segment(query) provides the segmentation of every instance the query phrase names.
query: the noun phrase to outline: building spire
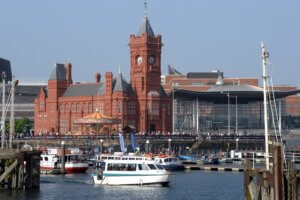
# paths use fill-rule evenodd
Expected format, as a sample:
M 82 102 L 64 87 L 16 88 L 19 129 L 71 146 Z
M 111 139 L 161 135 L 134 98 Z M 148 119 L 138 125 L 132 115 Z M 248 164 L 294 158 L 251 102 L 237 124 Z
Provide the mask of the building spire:
M 149 21 L 148 18 L 147 13 L 148 15 L 147 10 L 147 0 L 144 0 L 145 14 L 145 16 L 144 17 L 138 33 L 138 36 L 141 36 L 142 34 L 146 34 L 152 37 L 156 36 L 155 35 L 153 31 Z
M 145 17 L 147 17 L 147 0 L 144 0 L 145 13 Z

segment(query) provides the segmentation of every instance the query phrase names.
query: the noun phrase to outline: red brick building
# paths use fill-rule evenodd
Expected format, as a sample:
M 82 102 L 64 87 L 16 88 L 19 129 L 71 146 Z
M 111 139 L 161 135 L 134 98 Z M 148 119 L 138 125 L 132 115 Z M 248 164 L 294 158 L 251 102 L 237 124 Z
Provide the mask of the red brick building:
M 172 126 L 172 99 L 167 96 L 161 84 L 161 51 L 162 43 L 160 35 L 155 35 L 147 17 L 145 16 L 139 31 L 137 35 L 130 35 L 130 83 L 126 82 L 120 72 L 115 78 L 111 72 L 105 72 L 105 81 L 102 81 L 99 73 L 96 74 L 96 79 L 94 83 L 73 83 L 72 78 L 72 64 L 55 64 L 54 68 L 50 76 L 47 89 L 43 88 L 35 100 L 35 105 L 34 128 L 35 134 L 42 134 L 57 133 L 62 134 L 71 133 L 75 133 L 78 129 L 77 125 L 73 123 L 75 119 L 78 119 L 97 111 L 103 114 L 121 119 L 121 123 L 118 128 L 118 130 L 128 125 L 134 126 L 138 132 L 158 131 L 166 133 L 171 132 Z

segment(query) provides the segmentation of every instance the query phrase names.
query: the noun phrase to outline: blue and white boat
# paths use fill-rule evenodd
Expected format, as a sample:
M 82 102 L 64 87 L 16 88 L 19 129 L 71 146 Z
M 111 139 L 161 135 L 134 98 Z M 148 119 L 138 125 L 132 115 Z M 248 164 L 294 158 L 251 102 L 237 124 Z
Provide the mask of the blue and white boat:
M 155 163 L 161 165 L 168 171 L 183 171 L 185 169 L 184 166 L 177 157 L 170 157 L 172 156 L 163 157 L 159 156 L 154 158 Z
M 160 184 L 164 186 L 168 185 L 169 181 L 169 174 L 161 165 L 157 165 L 154 161 L 144 160 L 124 160 L 106 160 L 100 163 L 100 169 L 96 173 L 92 174 L 94 184 L 107 185 L 143 185 L 156 184 Z

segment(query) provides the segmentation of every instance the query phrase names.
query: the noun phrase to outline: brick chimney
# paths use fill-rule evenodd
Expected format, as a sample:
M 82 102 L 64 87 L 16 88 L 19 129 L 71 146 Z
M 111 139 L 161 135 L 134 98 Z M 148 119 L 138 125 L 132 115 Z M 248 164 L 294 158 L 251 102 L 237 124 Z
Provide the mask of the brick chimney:
M 67 83 L 67 87 L 73 83 L 72 78 L 72 65 L 73 64 L 70 63 L 66 64 L 67 74 L 66 72 Z
M 101 77 L 100 73 L 96 73 L 95 77 L 96 81 L 96 83 L 100 83 Z
M 112 83 L 113 73 L 111 72 L 106 72 L 105 76 L 106 80 L 106 94 L 112 94 Z

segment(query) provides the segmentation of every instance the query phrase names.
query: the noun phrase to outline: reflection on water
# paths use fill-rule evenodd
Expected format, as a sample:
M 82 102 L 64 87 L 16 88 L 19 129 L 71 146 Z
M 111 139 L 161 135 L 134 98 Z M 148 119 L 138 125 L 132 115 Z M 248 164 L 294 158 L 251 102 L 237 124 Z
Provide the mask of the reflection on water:
M 192 172 L 183 172 L 171 176 L 170 187 L 152 186 L 97 186 L 93 185 L 90 174 L 83 174 L 59 176 L 42 176 L 40 189 L 21 191 L 0 191 L 0 199 L 11 200 L 19 199 L 20 200 L 58 200 L 62 199 L 66 200 L 70 199 L 71 200 L 82 199 L 86 200 L 91 199 L 99 199 L 103 200 L 114 199 L 130 200 L 135 199 L 147 199 L 151 200 L 158 199 L 168 199 L 177 200 L 181 199 L 218 200 L 238 200 L 243 199 L 243 173 L 227 172 L 191 171 Z

